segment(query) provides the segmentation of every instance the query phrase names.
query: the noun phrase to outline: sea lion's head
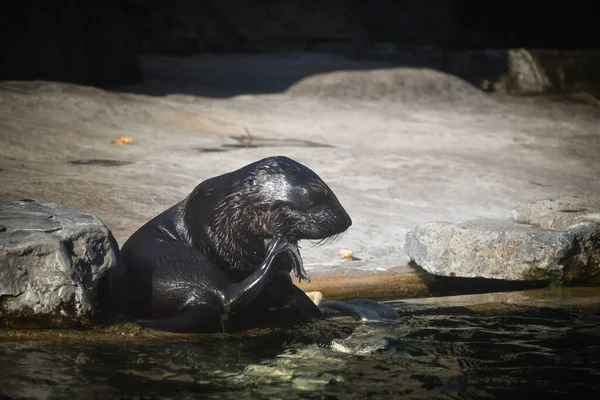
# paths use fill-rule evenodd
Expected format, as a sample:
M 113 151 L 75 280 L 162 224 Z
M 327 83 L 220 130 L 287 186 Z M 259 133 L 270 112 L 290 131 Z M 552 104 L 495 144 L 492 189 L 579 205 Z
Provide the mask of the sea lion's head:
M 345 231 L 351 226 L 352 220 L 333 192 L 317 174 L 307 167 L 289 158 L 282 156 L 276 156 L 261 160 L 254 164 L 254 169 L 249 175 L 246 181 L 247 188 L 253 199 L 251 203 L 258 222 L 254 228 L 257 235 L 262 235 L 266 238 L 277 236 L 281 236 L 294 243 L 301 239 L 318 240 L 329 238 Z
M 233 271 L 241 271 L 245 274 L 253 270 L 261 262 L 266 250 L 266 241 L 277 237 L 297 246 L 299 240 L 332 240 L 351 226 L 351 218 L 341 205 L 334 193 L 317 174 L 307 167 L 287 157 L 276 156 L 263 159 L 232 172 L 206 180 L 196 187 L 185 201 L 182 230 L 192 245 L 212 253 L 221 267 Z M 300 276 L 303 270 L 298 253 L 293 267 Z

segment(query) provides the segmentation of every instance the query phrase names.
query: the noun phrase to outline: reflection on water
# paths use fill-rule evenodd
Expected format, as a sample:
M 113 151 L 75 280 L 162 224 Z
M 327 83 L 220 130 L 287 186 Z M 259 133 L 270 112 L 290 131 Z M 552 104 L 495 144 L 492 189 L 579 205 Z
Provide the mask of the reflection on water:
M 399 320 L 368 325 L 353 322 L 327 321 L 293 330 L 242 338 L 201 340 L 157 340 L 142 343 L 22 340 L 3 338 L 0 342 L 0 399 L 42 398 L 87 399 L 181 399 L 204 398 L 361 399 L 368 398 L 453 399 L 498 398 L 502 399 L 563 398 L 572 394 L 594 399 L 600 388 L 600 312 L 569 307 L 559 309 L 524 307 L 504 308 L 501 314 L 475 313 L 466 308 L 441 308 L 400 304 L 396 306 L 402 316 Z

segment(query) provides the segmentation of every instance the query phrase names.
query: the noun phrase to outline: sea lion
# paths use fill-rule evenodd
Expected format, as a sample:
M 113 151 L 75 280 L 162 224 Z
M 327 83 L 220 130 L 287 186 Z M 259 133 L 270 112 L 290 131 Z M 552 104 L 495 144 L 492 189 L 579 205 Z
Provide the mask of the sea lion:
M 122 248 L 125 269 L 111 277 L 111 295 L 118 311 L 136 319 L 142 326 L 177 332 L 216 332 L 295 323 L 321 317 L 320 309 L 291 281 L 290 272 L 294 271 L 299 278 L 308 280 L 298 249 L 298 241 L 304 239 L 323 240 L 346 231 L 353 223 L 332 191 L 318 175 L 307 167 L 287 157 L 277 156 L 260 160 L 235 171 L 203 181 L 183 200 L 145 224 L 128 239 Z

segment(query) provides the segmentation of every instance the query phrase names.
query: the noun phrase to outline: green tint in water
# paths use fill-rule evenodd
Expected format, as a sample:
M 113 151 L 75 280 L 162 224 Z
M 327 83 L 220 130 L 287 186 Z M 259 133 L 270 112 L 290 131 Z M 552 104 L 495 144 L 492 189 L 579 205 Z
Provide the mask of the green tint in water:
M 497 398 L 501 399 L 562 398 L 573 395 L 594 399 L 600 389 L 600 311 L 595 307 L 579 308 L 567 305 L 560 308 L 515 306 L 472 308 L 421 304 L 397 303 L 396 307 L 403 316 L 397 320 L 366 325 L 356 322 L 326 321 L 292 330 L 267 333 L 252 337 L 169 340 L 154 339 L 142 342 L 106 341 L 94 343 L 77 340 L 27 340 L 4 337 L 0 342 L 0 398 L 108 399 L 113 398 L 175 399 L 210 398 L 239 400 L 244 398 L 285 399 L 362 399 L 367 398 L 456 399 Z

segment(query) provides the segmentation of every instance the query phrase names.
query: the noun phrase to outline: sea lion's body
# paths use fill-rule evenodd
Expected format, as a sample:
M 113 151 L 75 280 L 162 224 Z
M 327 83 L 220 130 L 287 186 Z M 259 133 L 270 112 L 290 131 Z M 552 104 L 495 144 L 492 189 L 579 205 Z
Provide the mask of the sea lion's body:
M 121 249 L 126 270 L 112 279 L 114 299 L 120 312 L 142 321 L 144 325 L 163 330 L 209 332 L 286 324 L 321 317 L 320 311 L 305 294 L 292 283 L 289 273 L 293 270 L 306 279 L 296 242 L 301 239 L 323 239 L 345 231 L 351 224 L 350 218 L 326 184 L 310 169 L 286 157 L 272 157 L 259 161 L 233 172 L 204 181 L 185 199 L 148 222 L 130 237 Z M 271 242 L 266 248 L 265 239 Z

